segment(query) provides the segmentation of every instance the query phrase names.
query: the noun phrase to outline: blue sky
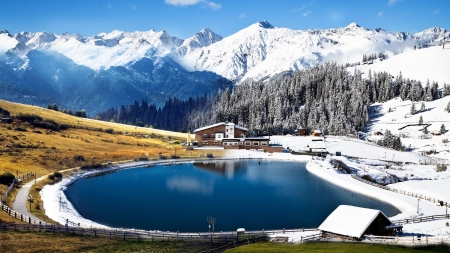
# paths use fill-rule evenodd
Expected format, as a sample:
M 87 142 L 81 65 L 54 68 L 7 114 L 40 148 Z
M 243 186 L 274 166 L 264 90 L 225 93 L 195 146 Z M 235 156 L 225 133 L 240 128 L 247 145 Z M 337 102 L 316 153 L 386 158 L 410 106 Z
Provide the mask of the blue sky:
M 412 33 L 418 32 L 434 26 L 450 29 L 450 0 L 435 0 L 431 1 L 419 0 L 350 0 L 346 1 L 328 0 L 297 1 L 291 0 L 242 0 L 238 1 L 226 0 L 71 0 L 0 0 L 0 30 L 6 29 L 12 34 L 24 31 L 36 32 L 41 30 L 60 34 L 64 32 L 89 36 L 114 30 L 133 31 L 143 31 L 153 29 L 157 31 L 165 30 L 171 35 L 184 39 L 192 36 L 197 32 L 206 27 L 223 36 L 228 36 L 258 21 L 267 20 L 274 26 L 295 29 L 319 29 L 343 27 L 353 22 L 370 29 L 379 27 L 391 31 L 404 31 Z

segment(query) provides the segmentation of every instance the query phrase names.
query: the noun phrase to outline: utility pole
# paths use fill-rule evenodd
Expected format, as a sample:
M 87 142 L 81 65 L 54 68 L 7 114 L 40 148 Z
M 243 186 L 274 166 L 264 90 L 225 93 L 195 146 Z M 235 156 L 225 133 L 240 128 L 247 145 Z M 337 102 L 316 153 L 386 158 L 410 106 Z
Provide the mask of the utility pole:
M 208 216 L 207 218 L 208 226 L 208 233 L 210 233 L 211 225 L 211 219 L 213 218 Z
M 207 221 L 209 225 L 208 226 L 209 229 L 208 232 L 211 233 L 211 223 L 212 225 L 212 232 L 214 235 L 214 226 L 216 222 L 216 218 L 211 217 L 207 217 Z
M 29 200 L 30 213 L 32 209 L 30 208 L 32 208 L 31 205 L 32 200 L 32 196 L 30 193 L 29 197 L 28 202 Z

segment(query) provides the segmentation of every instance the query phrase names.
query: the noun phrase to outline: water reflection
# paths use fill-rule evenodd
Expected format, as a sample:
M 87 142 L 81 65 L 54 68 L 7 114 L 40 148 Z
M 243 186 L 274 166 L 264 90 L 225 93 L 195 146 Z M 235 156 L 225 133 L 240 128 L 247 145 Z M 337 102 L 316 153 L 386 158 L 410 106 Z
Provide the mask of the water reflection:
M 168 190 L 186 193 L 196 193 L 200 194 L 204 196 L 212 196 L 214 191 L 214 183 L 213 181 L 207 182 L 203 182 L 195 178 L 184 178 L 175 177 L 171 178 L 166 179 L 166 185 Z
M 234 177 L 235 173 L 241 170 L 245 169 L 246 162 L 231 160 L 226 160 L 224 161 L 217 161 L 199 162 L 195 162 L 194 165 L 195 167 L 216 173 L 222 175 L 226 176 L 227 178 L 231 179 Z

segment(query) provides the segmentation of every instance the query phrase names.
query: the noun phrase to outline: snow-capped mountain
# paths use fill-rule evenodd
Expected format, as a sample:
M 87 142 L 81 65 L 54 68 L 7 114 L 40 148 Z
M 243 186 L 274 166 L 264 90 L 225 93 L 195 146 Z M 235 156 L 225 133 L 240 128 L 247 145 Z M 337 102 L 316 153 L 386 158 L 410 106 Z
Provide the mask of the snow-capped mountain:
M 247 80 L 263 80 L 269 78 L 278 78 L 286 73 L 307 68 L 329 61 L 354 64 L 361 61 L 364 54 L 382 53 L 389 57 L 418 48 L 441 44 L 442 40 L 450 36 L 450 31 L 436 27 L 414 34 L 403 32 L 389 32 L 380 28 L 369 30 L 354 23 L 342 28 L 319 30 L 297 30 L 275 27 L 265 20 L 254 24 L 225 38 L 206 28 L 193 36 L 184 40 L 171 36 L 165 31 L 140 31 L 132 32 L 114 31 L 86 37 L 76 34 L 55 34 L 48 32 L 23 32 L 12 35 L 6 31 L 0 31 L 0 82 L 8 83 L 37 94 L 48 96 L 50 100 L 60 101 L 71 106 L 87 104 L 82 95 L 87 90 L 97 98 L 89 101 L 104 101 L 99 103 L 106 106 L 112 106 L 122 100 L 147 99 L 161 104 L 166 98 L 179 95 L 181 97 L 202 95 L 227 86 L 230 80 L 237 84 Z M 80 98 L 68 103 L 70 96 L 66 92 L 79 94 Z M 114 104 L 107 105 L 109 100 L 101 97 L 114 97 Z M 180 90 L 189 91 L 180 94 Z M 101 91 L 105 94 L 93 94 Z

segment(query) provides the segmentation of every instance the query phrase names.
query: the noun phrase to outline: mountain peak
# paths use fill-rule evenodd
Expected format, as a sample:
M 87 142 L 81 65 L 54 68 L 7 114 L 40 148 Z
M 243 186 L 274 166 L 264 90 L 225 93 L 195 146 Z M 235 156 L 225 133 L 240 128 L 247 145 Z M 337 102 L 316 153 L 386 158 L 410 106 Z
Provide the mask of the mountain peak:
M 256 24 L 260 27 L 267 29 L 271 29 L 274 28 L 268 21 L 264 20 L 264 21 L 257 22 Z
M 350 23 L 347 27 L 346 25 L 346 28 L 358 28 L 362 27 L 360 26 L 355 22 Z
M 2 30 L 1 29 L 0 34 L 5 34 L 9 37 L 13 37 L 12 36 L 9 32 L 8 30 Z

